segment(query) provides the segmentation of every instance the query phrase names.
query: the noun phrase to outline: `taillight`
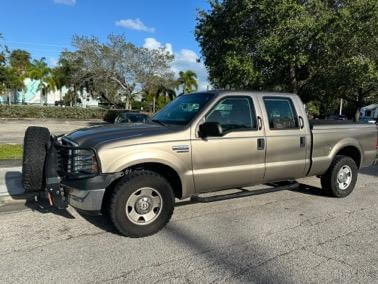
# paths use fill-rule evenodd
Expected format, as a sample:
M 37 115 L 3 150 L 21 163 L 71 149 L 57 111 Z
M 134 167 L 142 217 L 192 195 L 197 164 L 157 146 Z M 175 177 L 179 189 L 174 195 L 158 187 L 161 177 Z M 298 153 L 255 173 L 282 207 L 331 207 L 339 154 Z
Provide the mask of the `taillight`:
M 378 151 L 378 139 L 377 137 L 376 148 Z

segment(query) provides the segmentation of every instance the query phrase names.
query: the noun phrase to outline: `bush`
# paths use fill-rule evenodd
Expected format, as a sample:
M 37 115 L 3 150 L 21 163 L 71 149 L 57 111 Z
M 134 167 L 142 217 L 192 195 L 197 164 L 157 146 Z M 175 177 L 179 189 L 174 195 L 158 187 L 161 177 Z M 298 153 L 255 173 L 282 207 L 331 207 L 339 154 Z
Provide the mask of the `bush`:
M 106 109 L 96 108 L 64 107 L 46 106 L 36 106 L 4 105 L 0 105 L 0 118 L 41 118 L 64 119 L 103 119 L 106 112 Z

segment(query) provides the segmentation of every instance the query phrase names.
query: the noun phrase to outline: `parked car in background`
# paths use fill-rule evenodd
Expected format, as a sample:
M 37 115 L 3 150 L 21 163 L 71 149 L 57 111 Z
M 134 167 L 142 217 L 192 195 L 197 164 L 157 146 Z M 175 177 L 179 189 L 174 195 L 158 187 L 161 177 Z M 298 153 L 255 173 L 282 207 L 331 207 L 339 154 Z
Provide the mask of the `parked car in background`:
M 145 123 L 149 120 L 149 116 L 146 114 L 136 112 L 126 111 L 117 116 L 114 122 L 115 124 L 122 123 Z
M 362 117 L 364 118 L 360 118 L 359 122 L 364 123 L 369 123 L 374 124 L 378 121 L 376 119 L 368 117 Z
M 330 115 L 326 117 L 326 120 L 347 120 L 347 117 L 345 115 L 341 115 L 335 114 L 334 115 Z

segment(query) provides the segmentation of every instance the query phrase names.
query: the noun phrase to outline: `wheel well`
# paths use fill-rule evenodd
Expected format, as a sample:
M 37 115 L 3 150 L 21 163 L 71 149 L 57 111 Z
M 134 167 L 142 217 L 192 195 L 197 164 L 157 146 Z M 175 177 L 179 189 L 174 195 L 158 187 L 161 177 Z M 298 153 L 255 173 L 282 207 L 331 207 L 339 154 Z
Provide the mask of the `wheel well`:
M 180 198 L 182 197 L 182 185 L 181 180 L 177 172 L 172 168 L 171 167 L 164 164 L 158 163 L 142 163 L 144 164 L 139 164 L 131 167 L 130 169 L 144 169 L 156 172 L 158 173 L 167 179 L 167 180 L 171 185 L 174 192 L 175 197 Z
M 167 179 L 167 180 L 171 185 L 174 192 L 175 197 L 180 199 L 182 196 L 182 185 L 180 177 L 174 169 L 166 165 L 158 163 L 142 163 L 144 164 L 139 164 L 125 169 L 124 172 L 127 172 L 127 170 L 136 170 L 143 169 L 153 171 L 158 173 Z M 109 202 L 116 184 L 117 184 L 119 179 L 117 179 L 110 184 L 107 188 L 104 195 L 102 204 L 102 208 L 101 210 L 103 214 L 106 213 Z
M 353 159 L 359 168 L 360 168 L 361 159 L 361 155 L 359 150 L 355 147 L 353 146 L 347 146 L 338 151 L 336 155 L 342 155 L 347 156 Z

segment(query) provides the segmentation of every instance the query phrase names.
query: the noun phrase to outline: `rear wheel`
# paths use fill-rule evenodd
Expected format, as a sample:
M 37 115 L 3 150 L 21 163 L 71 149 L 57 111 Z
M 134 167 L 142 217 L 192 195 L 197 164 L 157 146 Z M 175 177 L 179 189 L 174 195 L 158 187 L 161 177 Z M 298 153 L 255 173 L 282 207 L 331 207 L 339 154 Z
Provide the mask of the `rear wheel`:
M 129 237 L 143 237 L 151 235 L 157 232 L 165 226 L 169 221 L 174 209 L 174 195 L 170 183 L 162 176 L 152 171 L 143 170 L 133 172 L 121 179 L 115 187 L 110 205 L 110 213 L 112 222 L 120 233 Z
M 335 158 L 327 172 L 321 178 L 321 184 L 323 189 L 327 191 L 331 195 L 335 197 L 345 197 L 349 195 L 353 190 L 357 181 L 358 168 L 355 162 L 352 158 L 345 156 L 339 155 L 335 157 Z
M 47 152 L 47 146 L 49 142 L 50 138 L 50 133 L 48 129 L 43 127 L 36 127 L 32 126 L 27 128 L 24 139 L 23 159 L 22 168 L 22 182 L 25 192 L 36 192 L 44 190 L 45 184 L 45 176 L 44 171 L 45 163 Z

